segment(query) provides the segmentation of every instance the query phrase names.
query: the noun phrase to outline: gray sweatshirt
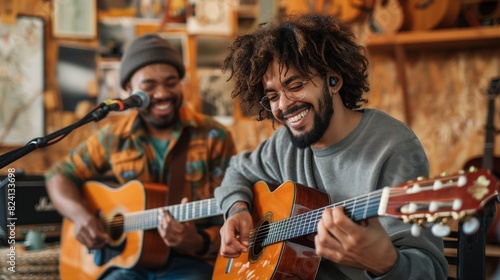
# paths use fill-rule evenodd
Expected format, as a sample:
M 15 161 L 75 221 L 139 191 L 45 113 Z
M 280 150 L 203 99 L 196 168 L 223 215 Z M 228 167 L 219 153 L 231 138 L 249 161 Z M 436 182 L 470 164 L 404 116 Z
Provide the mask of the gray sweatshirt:
M 387 186 L 396 186 L 409 180 L 413 180 L 420 176 L 429 176 L 429 164 L 422 145 L 414 133 L 403 123 L 376 109 L 364 109 L 361 122 L 348 136 L 336 144 L 324 149 L 299 149 L 292 144 L 285 127 L 278 129 L 272 137 L 262 143 L 252 152 L 243 152 L 233 157 L 220 187 L 215 190 L 215 196 L 224 214 L 237 201 L 244 201 L 251 206 L 253 197 L 252 187 L 258 180 L 277 186 L 288 180 L 326 192 L 332 204 L 369 193 Z M 419 237 L 411 236 L 409 225 L 394 218 L 383 217 L 379 219 L 391 238 L 398 251 L 398 259 L 394 268 L 386 274 L 374 279 L 446 279 L 448 271 L 447 263 L 443 253 L 443 244 L 441 239 L 432 235 L 429 230 L 423 230 Z M 327 260 L 322 260 L 316 279 L 372 279 L 366 271 L 334 263 Z

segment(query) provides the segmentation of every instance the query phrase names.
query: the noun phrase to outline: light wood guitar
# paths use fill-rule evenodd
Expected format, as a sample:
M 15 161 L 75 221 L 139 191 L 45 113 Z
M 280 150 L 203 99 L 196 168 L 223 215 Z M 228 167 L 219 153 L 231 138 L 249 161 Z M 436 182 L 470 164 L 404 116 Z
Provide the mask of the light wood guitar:
M 97 250 L 89 250 L 76 239 L 74 231 L 74 225 L 69 219 L 64 219 L 63 223 L 61 241 L 60 272 L 62 279 L 100 279 L 114 268 L 128 268 L 139 267 L 154 268 L 165 264 L 169 255 L 169 249 L 163 241 L 157 231 L 159 208 L 164 208 L 178 221 L 183 222 L 221 215 L 221 211 L 217 207 L 215 199 L 209 199 L 164 207 L 167 189 L 165 185 L 149 183 L 143 184 L 138 181 L 131 181 L 118 188 L 112 188 L 102 183 L 90 181 L 83 186 L 83 194 L 90 208 L 101 220 L 112 240 L 104 248 Z
M 364 14 L 365 14 L 373 8 L 373 0 L 319 0 L 318 3 L 324 2 L 324 5 L 320 5 L 316 10 L 322 9 L 327 11 L 327 13 L 333 15 L 343 21 L 349 23 L 357 20 Z
M 370 13 L 369 18 L 369 32 L 373 34 L 392 34 L 398 32 L 402 28 L 404 20 L 404 14 L 403 9 L 400 4 L 398 0 L 375 0 L 375 5 L 374 3 L 373 9 Z
M 404 11 L 404 18 L 403 29 L 417 31 L 429 30 L 439 28 L 452 27 L 456 22 L 461 9 L 461 1 L 457 0 L 400 0 Z
M 397 218 L 415 225 L 411 232 L 415 232 L 426 222 L 435 223 L 432 231 L 436 234 L 444 229 L 442 223 L 452 219 L 461 219 L 473 214 L 498 194 L 498 181 L 488 170 L 482 169 L 431 179 L 410 181 L 393 188 L 389 187 L 339 203 L 328 205 L 328 196 L 322 192 L 288 181 L 271 191 L 266 183 L 260 181 L 254 185 L 254 195 L 252 215 L 255 228 L 251 231 L 249 252 L 241 254 L 238 258 L 230 259 L 219 256 L 216 261 L 213 278 L 219 280 L 251 279 L 255 280 L 272 279 L 314 279 L 321 259 L 315 254 L 313 236 L 317 231 L 317 225 L 325 209 L 343 206 L 346 214 L 356 221 L 379 216 L 385 216 Z
M 372 9 L 374 0 L 286 0 L 286 14 L 298 14 L 314 12 L 333 15 L 344 22 L 352 22 L 360 18 L 365 13 Z

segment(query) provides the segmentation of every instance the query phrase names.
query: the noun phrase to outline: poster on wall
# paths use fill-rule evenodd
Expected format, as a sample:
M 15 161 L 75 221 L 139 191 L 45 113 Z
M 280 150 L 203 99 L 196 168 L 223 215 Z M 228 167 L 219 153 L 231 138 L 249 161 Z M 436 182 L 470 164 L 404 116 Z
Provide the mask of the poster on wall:
M 189 4 L 186 28 L 189 34 L 225 35 L 229 36 L 233 34 L 234 30 L 233 26 L 234 8 L 231 0 L 188 0 L 188 6 Z
M 185 33 L 165 32 L 159 32 L 158 35 L 163 38 L 167 40 L 173 47 L 176 50 L 180 53 L 183 60 L 183 62 L 186 68 L 189 67 L 188 43 L 187 35 Z
M 33 139 L 44 135 L 44 104 L 43 100 L 44 84 L 44 20 L 37 17 L 23 17 L 18 17 L 15 24 L 0 24 L 0 145 L 16 146 L 25 144 Z
M 124 99 L 130 95 L 121 87 L 119 79 L 120 60 L 102 60 L 98 62 L 99 80 L 99 92 L 97 102 L 99 104 L 106 100 L 119 98 Z
M 97 15 L 96 6 L 96 1 L 66 0 L 62 1 L 54 1 L 54 16 L 53 33 L 55 37 L 74 38 L 86 38 L 88 39 L 95 38 L 96 34 L 96 13 Z
M 227 126 L 231 126 L 234 122 L 234 102 L 231 96 L 231 92 L 234 87 L 231 81 L 227 81 L 229 77 L 229 73 L 223 73 L 219 68 L 199 68 L 198 70 L 199 86 L 200 94 L 202 101 L 202 113 L 212 116 L 221 123 Z
M 56 66 L 56 76 L 62 103 L 62 109 L 65 111 L 75 111 L 79 103 L 83 101 L 95 104 L 97 95 L 94 89 L 96 82 L 96 63 L 97 53 L 95 49 L 72 44 L 60 44 L 58 47 L 58 58 Z

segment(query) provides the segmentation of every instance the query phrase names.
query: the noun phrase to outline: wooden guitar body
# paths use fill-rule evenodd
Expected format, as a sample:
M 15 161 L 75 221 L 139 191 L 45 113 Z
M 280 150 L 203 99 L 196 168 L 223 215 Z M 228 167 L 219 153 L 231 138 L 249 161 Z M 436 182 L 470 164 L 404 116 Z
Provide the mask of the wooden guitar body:
M 61 244 L 60 272 L 62 279 L 99 279 L 115 267 L 130 268 L 137 266 L 146 267 L 159 267 L 167 261 L 169 250 L 155 229 L 140 231 L 132 231 L 125 234 L 122 228 L 112 227 L 107 229 L 112 241 L 100 250 L 90 251 L 76 239 L 74 225 L 69 219 L 63 221 Z M 155 184 L 142 185 L 136 182 L 131 182 L 115 189 L 107 187 L 103 184 L 92 182 L 83 187 L 83 194 L 92 210 L 102 219 L 113 225 L 113 221 L 120 221 L 125 213 L 136 212 L 164 205 L 167 189 L 165 185 Z
M 249 253 L 245 253 L 234 259 L 218 258 L 214 270 L 214 279 L 225 279 L 229 280 L 244 279 L 252 279 L 256 280 L 269 279 L 314 279 L 321 259 L 315 254 L 314 243 L 314 237 L 311 235 L 300 238 L 272 244 L 267 246 L 261 244 L 266 238 L 266 229 L 269 224 L 297 215 L 328 204 L 329 200 L 327 195 L 316 190 L 290 182 L 286 182 L 271 192 L 267 184 L 263 182 L 257 182 L 254 187 L 253 219 L 254 225 L 260 228 L 257 235 L 251 238 L 252 245 Z M 292 224 L 288 230 L 293 231 Z
M 403 10 L 398 0 L 376 0 L 372 11 L 370 14 L 370 21 L 368 32 L 375 34 L 392 34 L 398 32 L 402 28 L 404 20 L 404 15 Z
M 461 1 L 451 0 L 406 0 L 401 1 L 404 12 L 404 19 L 403 30 L 414 30 L 416 31 L 429 30 L 440 27 L 451 27 L 456 21 L 459 15 L 461 7 Z

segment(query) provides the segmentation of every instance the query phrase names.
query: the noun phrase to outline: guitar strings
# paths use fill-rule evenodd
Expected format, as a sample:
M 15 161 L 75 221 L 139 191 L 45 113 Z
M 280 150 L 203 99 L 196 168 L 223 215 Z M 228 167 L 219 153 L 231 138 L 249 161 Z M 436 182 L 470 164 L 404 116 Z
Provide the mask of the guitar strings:
M 378 209 L 378 206 L 382 192 L 382 190 L 377 190 L 377 191 L 361 196 L 348 200 L 323 207 L 285 219 L 264 225 L 263 225 L 250 231 L 250 246 L 263 243 L 264 246 L 281 241 L 280 239 L 287 239 L 297 237 L 315 232 L 319 221 L 324 210 L 341 206 L 345 206 L 345 212 L 348 212 L 354 208 L 356 204 L 361 205 L 368 203 L 361 211 L 371 212 L 374 209 Z M 281 238 L 279 235 L 285 233 L 291 235 L 289 238 Z M 301 232 L 303 234 L 297 234 L 297 232 Z M 269 241 L 264 243 L 267 238 Z M 297 226 L 301 224 L 304 226 Z M 289 231 L 293 228 L 292 232 Z
M 371 193 L 340 202 L 278 221 L 263 225 L 259 227 L 252 229 L 250 233 L 250 247 L 257 245 L 265 246 L 285 240 L 302 236 L 313 233 L 317 231 L 317 224 L 321 218 L 323 211 L 329 208 L 333 208 L 341 206 L 345 207 L 345 212 L 353 217 L 359 216 L 366 218 L 366 213 L 377 213 L 379 206 L 380 199 L 382 196 L 383 188 Z M 398 188 L 389 188 L 390 197 L 395 197 L 408 195 L 408 189 Z M 426 185 L 428 186 L 418 187 L 418 191 L 423 191 L 434 190 L 434 185 Z M 449 177 L 448 186 L 456 185 Z M 397 206 L 401 203 L 392 203 L 392 205 L 390 200 L 387 205 L 389 206 L 393 205 Z M 364 205 L 364 207 L 357 207 L 360 205 Z M 457 174 L 454 178 L 458 178 Z M 298 226 L 302 223 L 302 227 Z M 291 233 L 289 229 L 293 229 Z M 448 187 L 443 185 L 442 187 Z
M 268 223 L 259 227 L 252 229 L 250 233 L 250 247 L 254 246 L 258 244 L 268 245 L 288 239 L 294 238 L 313 233 L 317 231 L 317 224 L 321 218 L 323 211 L 329 208 L 335 208 L 343 205 L 345 213 L 353 218 L 360 217 L 358 220 L 366 219 L 368 217 L 377 216 L 378 209 L 380 205 L 380 200 L 384 189 L 380 189 L 373 192 L 341 202 L 330 205 L 275 222 Z M 157 209 L 149 209 L 149 210 L 127 214 L 118 219 L 114 219 L 108 223 L 110 228 L 124 227 L 124 224 L 132 227 L 147 221 L 152 229 L 158 225 Z M 194 211 L 186 211 L 189 206 L 196 206 L 205 203 L 216 207 L 210 207 L 209 212 L 221 213 L 215 203 L 210 203 L 215 199 L 210 199 L 191 202 L 191 203 L 168 206 L 164 207 L 167 211 L 186 214 L 187 216 Z M 389 197 L 395 197 L 408 194 L 408 188 L 389 188 Z M 419 191 L 433 189 L 433 185 L 429 185 L 424 187 L 420 187 Z M 389 201 L 386 206 L 397 205 L 400 203 L 393 203 Z M 451 177 L 448 182 L 452 184 Z M 135 222 L 126 223 L 128 221 L 135 221 Z M 416 182 L 417 185 L 422 182 Z M 457 174 L 454 178 L 458 178 Z
M 208 199 L 206 200 L 201 200 L 188 203 L 168 206 L 125 214 L 126 215 L 115 216 L 112 220 L 108 221 L 103 220 L 103 223 L 112 230 L 124 228 L 124 231 L 130 231 L 147 228 L 155 228 L 158 224 L 158 209 L 163 208 L 178 220 L 185 221 L 193 220 L 199 216 L 207 217 L 212 216 L 221 212 L 216 203 L 215 199 Z

